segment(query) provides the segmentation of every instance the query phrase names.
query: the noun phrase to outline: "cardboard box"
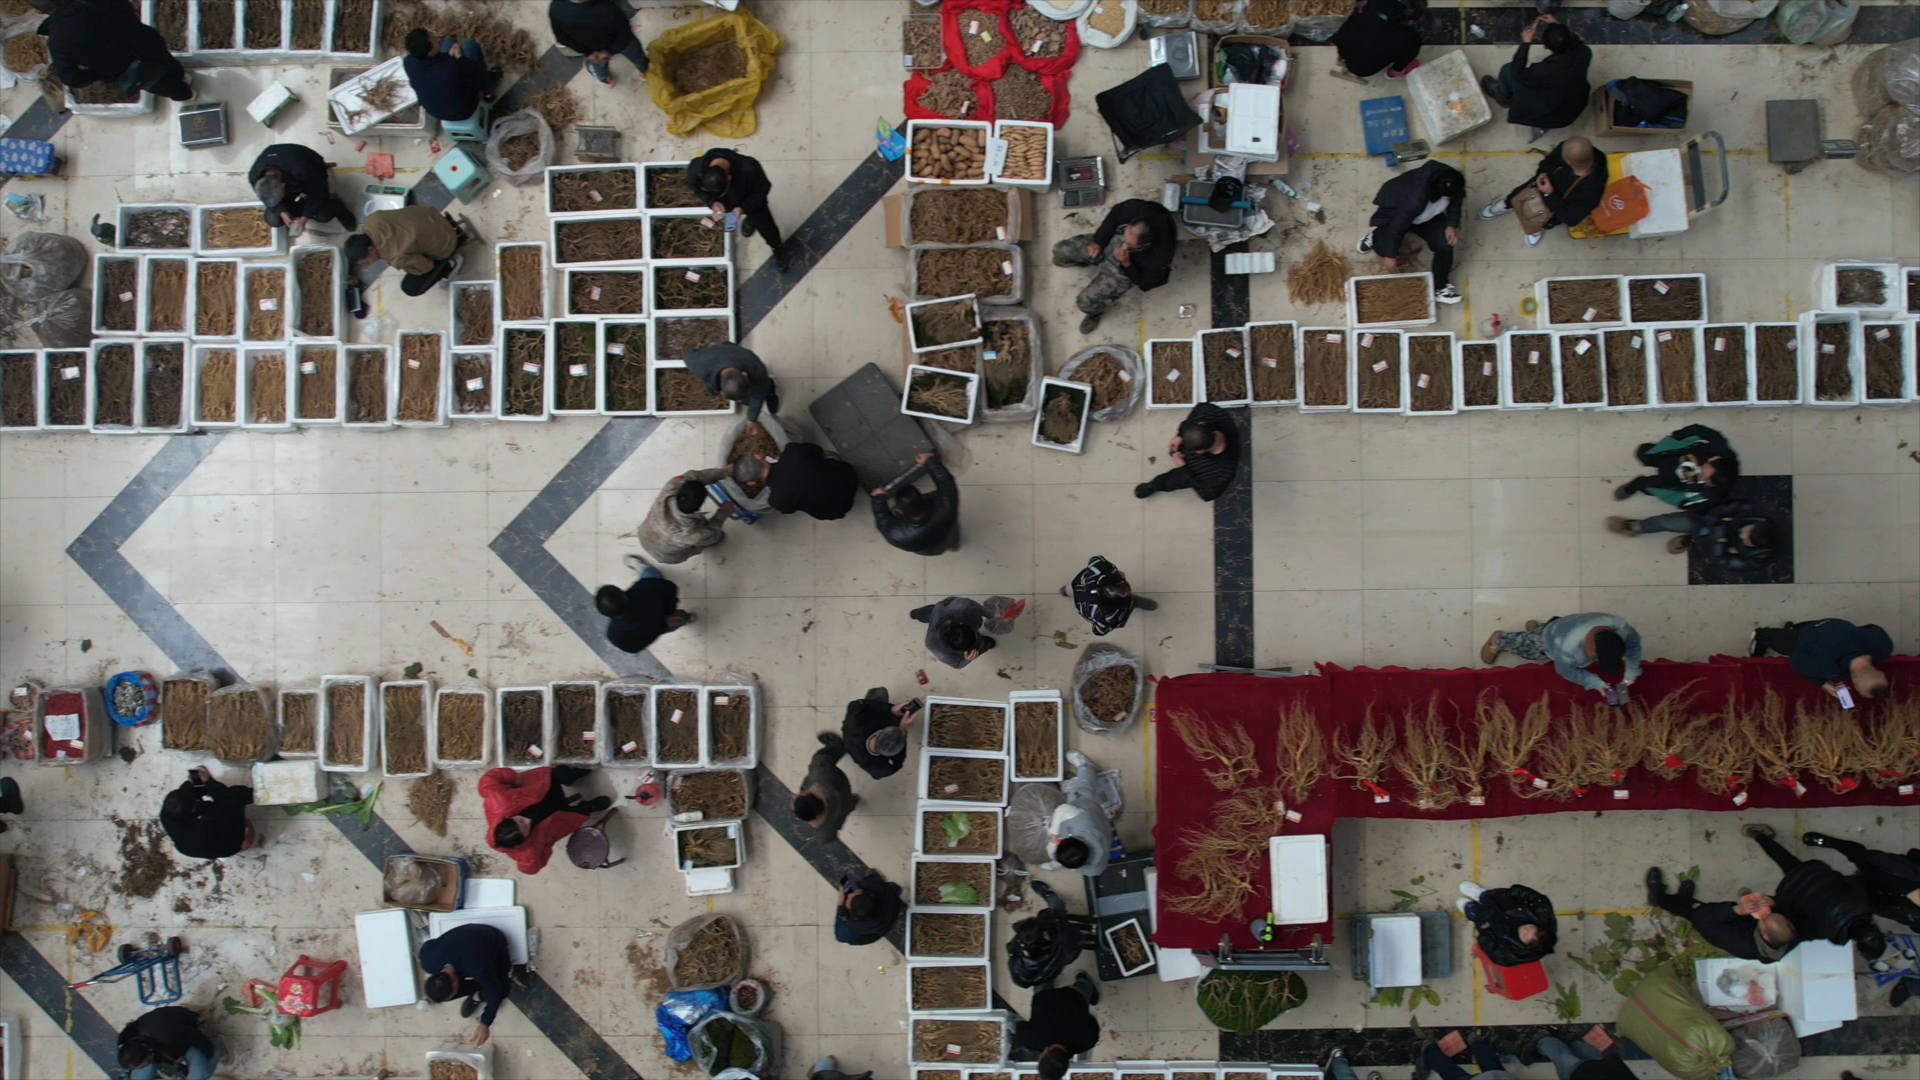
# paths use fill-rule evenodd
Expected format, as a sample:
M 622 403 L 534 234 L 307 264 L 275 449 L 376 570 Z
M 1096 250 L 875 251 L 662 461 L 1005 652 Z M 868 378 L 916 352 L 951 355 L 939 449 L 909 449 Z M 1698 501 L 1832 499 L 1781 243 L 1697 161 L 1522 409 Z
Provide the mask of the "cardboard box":
M 1000 187 L 995 190 L 1007 190 L 1010 197 L 1009 241 L 1017 244 L 1034 241 L 1033 191 Z M 882 197 L 885 246 L 895 248 L 904 246 L 905 224 L 903 217 L 903 193 L 896 193 Z
M 1618 126 L 1613 122 L 1612 101 L 1607 97 L 1605 83 L 1595 88 L 1593 110 L 1596 136 L 1626 135 L 1634 136 L 1683 135 L 1688 128 L 1645 128 Z M 1679 91 L 1687 98 L 1689 124 L 1692 118 L 1693 82 L 1684 80 L 1658 79 L 1644 79 L 1649 83 Z
M 1208 88 L 1216 88 L 1224 85 L 1219 79 L 1213 61 L 1219 47 L 1238 42 L 1272 46 L 1282 50 L 1289 62 L 1289 73 L 1282 81 L 1282 110 L 1281 135 L 1278 158 L 1273 161 L 1250 160 L 1247 165 L 1248 174 L 1286 175 L 1290 168 L 1290 154 L 1285 136 L 1288 128 L 1284 95 L 1292 80 L 1292 65 L 1298 62 L 1292 55 L 1290 46 L 1285 39 L 1255 34 L 1233 34 L 1212 38 L 1202 57 Z M 1200 136 L 1194 132 L 1188 138 L 1185 166 L 1190 171 L 1214 164 L 1215 155 L 1200 152 Z

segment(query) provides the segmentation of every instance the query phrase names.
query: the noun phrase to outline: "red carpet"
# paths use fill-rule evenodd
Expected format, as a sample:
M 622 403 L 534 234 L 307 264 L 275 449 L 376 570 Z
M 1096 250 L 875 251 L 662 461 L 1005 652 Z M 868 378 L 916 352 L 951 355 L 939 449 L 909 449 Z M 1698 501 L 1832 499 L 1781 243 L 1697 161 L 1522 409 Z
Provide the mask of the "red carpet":
M 1165 718 L 1172 710 L 1190 709 L 1204 718 L 1241 721 L 1254 741 L 1263 772 L 1255 783 L 1269 782 L 1275 753 L 1275 724 L 1282 711 L 1298 699 L 1315 711 L 1331 750 L 1334 729 L 1359 724 L 1371 706 L 1377 719 L 1399 722 L 1405 706 L 1437 701 L 1443 721 L 1463 728 L 1474 725 L 1474 704 L 1483 690 L 1494 690 L 1518 712 L 1545 693 L 1554 705 L 1597 703 L 1599 696 L 1563 680 L 1546 664 L 1466 669 L 1346 669 L 1326 664 L 1319 675 L 1288 678 L 1201 674 L 1158 680 L 1155 694 L 1157 795 L 1156 854 L 1160 898 L 1193 890 L 1177 871 L 1184 833 L 1207 822 L 1219 795 Z M 1388 802 L 1349 780 L 1322 779 L 1307 803 L 1291 807 L 1303 816 L 1288 832 L 1330 834 L 1337 818 L 1395 817 L 1453 820 L 1596 810 L 1691 810 L 1920 804 L 1920 798 L 1866 784 L 1844 795 L 1803 777 L 1804 795 L 1772 778 L 1751 783 L 1744 806 L 1701 788 L 1691 772 L 1667 781 L 1635 767 L 1618 784 L 1564 801 L 1520 798 L 1500 779 L 1489 780 L 1484 807 L 1459 803 L 1440 812 L 1417 809 L 1391 772 L 1382 781 Z M 1694 697 L 1689 712 L 1712 712 L 1729 700 L 1757 701 L 1771 688 L 1786 700 L 1789 717 L 1796 702 L 1822 698 L 1823 691 L 1795 675 L 1784 660 L 1719 657 L 1705 663 L 1650 661 L 1633 689 L 1636 700 L 1652 703 L 1685 686 Z M 1225 930 L 1239 947 L 1255 947 L 1247 923 L 1267 912 L 1264 883 L 1230 927 L 1160 908 L 1156 940 L 1163 947 L 1213 949 Z M 1885 667 L 1900 693 L 1920 684 L 1920 657 L 1893 658 Z M 1331 941 L 1332 924 L 1285 929 L 1272 944 L 1278 947 L 1306 944 L 1316 932 Z M 1266 857 L 1262 853 L 1256 883 L 1267 881 Z M 1628 791 L 1626 800 L 1614 798 L 1614 787 Z M 1869 714 L 1879 703 L 1867 702 L 1860 711 Z

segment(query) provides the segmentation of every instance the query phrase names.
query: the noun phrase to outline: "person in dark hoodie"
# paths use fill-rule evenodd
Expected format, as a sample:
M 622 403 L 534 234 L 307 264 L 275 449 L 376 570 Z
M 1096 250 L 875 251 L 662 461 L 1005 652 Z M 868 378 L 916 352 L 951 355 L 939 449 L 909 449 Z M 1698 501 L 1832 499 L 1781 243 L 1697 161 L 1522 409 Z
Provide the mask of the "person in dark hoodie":
M 68 88 L 77 89 L 100 83 L 112 83 L 125 93 L 140 88 L 176 101 L 189 101 L 195 96 L 182 64 L 170 53 L 160 32 L 142 23 L 130 0 L 29 0 L 33 8 L 46 14 L 35 32 L 46 38 L 50 66 Z
M 1078 234 L 1057 242 L 1051 251 L 1054 266 L 1096 267 L 1094 277 L 1079 293 L 1075 303 L 1085 315 L 1079 333 L 1091 334 L 1106 311 L 1134 286 L 1146 292 L 1168 283 L 1178 237 L 1173 216 L 1157 202 L 1133 198 L 1114 205 L 1093 234 Z
M 1740 461 L 1723 434 L 1705 425 L 1696 424 L 1678 429 L 1656 443 L 1643 443 L 1635 450 L 1639 462 L 1656 470 L 1652 475 L 1640 475 L 1614 488 L 1613 495 L 1617 502 L 1643 492 L 1682 510 L 1704 510 L 1730 497 L 1737 483 Z
M 596 609 L 609 619 L 607 634 L 610 643 L 625 652 L 637 653 L 646 649 L 661 635 L 678 629 L 694 621 L 692 614 L 678 608 L 678 587 L 656 568 L 634 556 L 628 556 L 629 564 L 639 567 L 641 577 L 635 584 L 624 590 L 614 585 L 603 585 L 596 593 Z
M 1462 172 L 1437 160 L 1431 160 L 1417 169 L 1394 177 L 1382 185 L 1374 200 L 1376 207 L 1367 232 L 1358 243 L 1359 252 L 1376 254 L 1385 261 L 1388 274 L 1398 272 L 1404 237 L 1410 233 L 1419 237 L 1433 253 L 1432 273 L 1436 300 L 1447 304 L 1462 303 L 1463 295 L 1449 281 L 1465 203 L 1465 181 Z
M 933 481 L 936 489 L 930 494 L 924 493 L 909 482 L 890 492 L 885 488 L 875 488 L 870 494 L 877 529 L 890 545 L 908 552 L 925 556 L 936 556 L 957 549 L 959 537 L 958 523 L 959 493 L 956 481 L 935 453 L 923 452 L 916 459 Z
M 1231 416 L 1223 409 L 1211 403 L 1201 403 L 1193 408 L 1167 446 L 1175 467 L 1135 487 L 1135 497 L 1145 499 L 1156 493 L 1192 489 L 1203 502 L 1214 502 L 1232 484 L 1237 472 L 1238 452 L 1235 426 Z
M 1498 76 L 1482 76 L 1481 87 L 1497 104 L 1506 109 L 1508 123 L 1532 127 L 1537 133 L 1572 125 L 1585 109 L 1589 94 L 1588 74 L 1593 50 L 1553 15 L 1543 15 L 1524 29 L 1513 59 L 1502 67 Z M 1529 63 L 1530 49 L 1538 42 L 1549 54 L 1537 63 Z
M 1401 79 L 1420 66 L 1418 54 L 1422 46 L 1420 25 L 1425 3 L 1402 0 L 1359 0 L 1353 11 L 1328 40 L 1336 49 L 1340 67 L 1352 76 L 1364 79 L 1384 70 L 1389 79 Z
M 210 860 L 227 858 L 253 846 L 256 841 L 256 828 L 246 819 L 245 808 L 254 802 L 254 792 L 251 787 L 226 785 L 214 779 L 205 767 L 197 767 L 190 771 L 189 780 L 170 792 L 163 801 L 160 816 L 162 827 L 183 856 Z
M 743 483 L 765 480 L 768 504 L 783 514 L 804 513 L 818 520 L 840 520 L 851 510 L 858 492 L 858 476 L 852 465 L 815 444 L 792 440 L 773 460 L 760 455 L 740 458 L 732 467 L 733 479 Z
M 857 946 L 879 942 L 890 931 L 904 909 L 901 885 L 887 881 L 878 871 L 868 868 L 858 875 L 844 875 L 840 881 L 834 926 L 836 942 Z
M 472 118 L 484 99 L 490 101 L 501 76 L 499 69 L 488 67 L 481 46 L 474 39 L 460 42 L 449 36 L 436 42 L 427 30 L 417 27 L 406 36 L 403 68 L 423 110 L 442 122 L 457 123 Z
M 1538 192 L 1549 213 L 1540 231 L 1526 234 L 1527 246 L 1537 246 L 1544 238 L 1544 230 L 1558 225 L 1575 226 L 1586 220 L 1600 204 L 1609 177 L 1606 157 L 1586 138 L 1576 137 L 1565 140 L 1544 156 L 1533 177 L 1481 211 L 1481 219 L 1491 220 L 1512 211 L 1517 201 L 1530 190 Z
M 627 13 L 613 0 L 551 0 L 548 15 L 551 29 L 556 40 L 561 46 L 583 55 L 590 76 L 609 86 L 616 85 L 610 69 L 612 55 L 622 55 L 632 62 L 644 81 L 649 70 L 649 59 L 643 46 L 633 32 Z
M 822 747 L 813 754 L 801 787 L 794 794 L 790 807 L 795 817 L 818 830 L 822 843 L 831 844 L 837 840 L 838 832 L 860 800 L 852 791 L 850 780 L 837 764 L 847 751 L 840 734 L 820 731 L 817 737 Z
M 424 982 L 425 997 L 438 1004 L 464 997 L 460 1012 L 462 1019 L 481 1013 L 472 1045 L 484 1045 L 490 1036 L 490 1027 L 510 993 L 511 957 L 507 935 L 496 926 L 479 923 L 456 926 L 422 944 L 418 960 L 427 977 Z
M 1770 653 L 1788 657 L 1795 672 L 1838 698 L 1841 687 L 1851 684 L 1852 691 L 1863 697 L 1884 698 L 1889 692 L 1889 679 L 1878 666 L 1894 652 L 1891 638 L 1883 628 L 1873 624 L 1858 626 L 1842 619 L 1822 619 L 1754 629 L 1748 655 L 1759 657 Z
M 1909 848 L 1904 855 L 1870 849 L 1858 842 L 1809 831 L 1801 837 L 1806 846 L 1829 848 L 1839 852 L 1855 865 L 1860 882 L 1876 915 L 1902 924 L 1913 930 L 1920 931 L 1920 848 Z
M 768 200 L 772 183 L 758 159 L 730 149 L 714 148 L 688 163 L 688 181 L 693 191 L 707 202 L 715 216 L 738 210 L 740 214 L 739 232 L 742 238 L 752 237 L 757 230 L 772 249 L 772 260 L 779 273 L 786 273 L 790 265 L 789 255 L 781 232 L 771 212 Z
M 841 736 L 849 758 L 872 778 L 881 779 L 894 775 L 903 767 L 908 743 L 906 730 L 918 719 L 919 709 L 913 702 L 891 703 L 886 687 L 874 687 L 863 698 L 849 702 L 843 720 Z
M 1821 860 L 1798 859 L 1777 842 L 1771 826 L 1752 824 L 1743 827 L 1743 834 L 1754 840 L 1785 873 L 1773 896 L 1775 906 L 1791 920 L 1805 939 L 1824 939 L 1838 946 L 1852 941 L 1863 957 L 1871 962 L 1885 953 L 1886 941 L 1874 922 L 1872 907 L 1859 877 L 1842 874 Z
M 1042 1080 L 1061 1080 L 1066 1074 L 1073 1056 L 1090 1051 L 1100 1040 L 1100 1025 L 1089 1010 L 1100 1001 L 1099 989 L 1085 972 L 1076 973 L 1072 986 L 1040 989 L 1032 995 L 1028 1020 L 1016 1023 L 1013 1034 L 1013 1045 L 1038 1054 L 1037 1073 Z
M 150 1010 L 125 1026 L 118 1035 L 118 1062 L 129 1080 L 157 1080 L 163 1067 L 169 1077 L 183 1077 L 187 1080 L 209 1080 L 226 1051 L 224 1040 L 208 1037 L 202 1027 L 200 1016 L 190 1008 L 174 1005 Z
M 1554 951 L 1557 941 L 1557 922 L 1551 901 L 1538 891 L 1520 884 L 1489 889 L 1467 881 L 1459 887 L 1464 895 L 1457 905 L 1474 926 L 1479 947 L 1495 965 L 1513 967 L 1540 960 Z
M 1765 894 L 1747 893 L 1736 902 L 1702 902 L 1696 899 L 1694 881 L 1683 881 L 1676 892 L 1667 891 L 1661 869 L 1653 866 L 1646 873 L 1647 898 L 1649 905 L 1691 922 L 1704 941 L 1735 957 L 1769 963 L 1779 960 L 1799 942 L 1799 935 L 1792 919 L 1784 913 L 1774 910 L 1773 899 Z
M 746 420 L 757 425 L 763 411 L 778 416 L 780 404 L 776 385 L 765 364 L 757 354 L 735 343 L 724 342 L 689 350 L 684 359 L 688 371 L 701 379 L 709 392 L 746 406 Z
M 350 231 L 358 227 L 358 218 L 342 199 L 331 191 L 328 163 L 317 151 L 301 144 L 281 143 L 268 146 L 255 160 L 248 174 L 248 182 L 262 203 L 267 224 L 273 228 L 288 227 L 297 235 L 309 220 L 322 223 L 337 222 Z

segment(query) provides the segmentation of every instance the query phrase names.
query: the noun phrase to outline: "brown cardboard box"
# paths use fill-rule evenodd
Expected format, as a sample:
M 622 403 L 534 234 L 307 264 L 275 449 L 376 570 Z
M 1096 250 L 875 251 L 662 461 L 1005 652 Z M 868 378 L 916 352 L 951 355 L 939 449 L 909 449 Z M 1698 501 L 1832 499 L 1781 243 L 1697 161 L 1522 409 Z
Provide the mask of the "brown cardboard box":
M 1009 195 L 1009 243 L 1031 242 L 1034 238 L 1033 194 L 1031 190 L 990 185 L 985 190 L 1003 191 Z M 902 247 L 904 243 L 904 194 L 898 193 L 882 197 L 886 247 Z M 981 190 L 980 188 L 945 188 L 920 184 L 916 190 L 925 191 L 942 190 L 946 191 Z
M 1684 135 L 1686 128 L 1647 128 L 1616 126 L 1613 121 L 1612 101 L 1608 98 L 1604 84 L 1594 90 L 1593 108 L 1596 135 L 1658 136 L 1665 135 Z M 1680 91 L 1688 100 L 1689 124 L 1692 116 L 1693 85 L 1692 81 L 1664 79 L 1645 79 L 1646 82 Z

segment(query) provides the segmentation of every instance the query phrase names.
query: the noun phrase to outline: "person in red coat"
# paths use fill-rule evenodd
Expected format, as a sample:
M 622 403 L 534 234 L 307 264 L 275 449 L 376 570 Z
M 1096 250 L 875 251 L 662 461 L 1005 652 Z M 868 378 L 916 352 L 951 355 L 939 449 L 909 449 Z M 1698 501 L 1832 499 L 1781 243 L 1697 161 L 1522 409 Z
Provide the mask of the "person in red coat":
M 589 776 L 589 770 L 562 766 L 517 771 L 510 768 L 493 768 L 483 776 L 478 787 L 484 804 L 490 846 L 514 859 L 523 874 L 536 874 L 546 865 L 554 845 L 588 823 L 588 815 L 609 808 L 611 800 L 607 795 L 584 800 L 562 789 Z

